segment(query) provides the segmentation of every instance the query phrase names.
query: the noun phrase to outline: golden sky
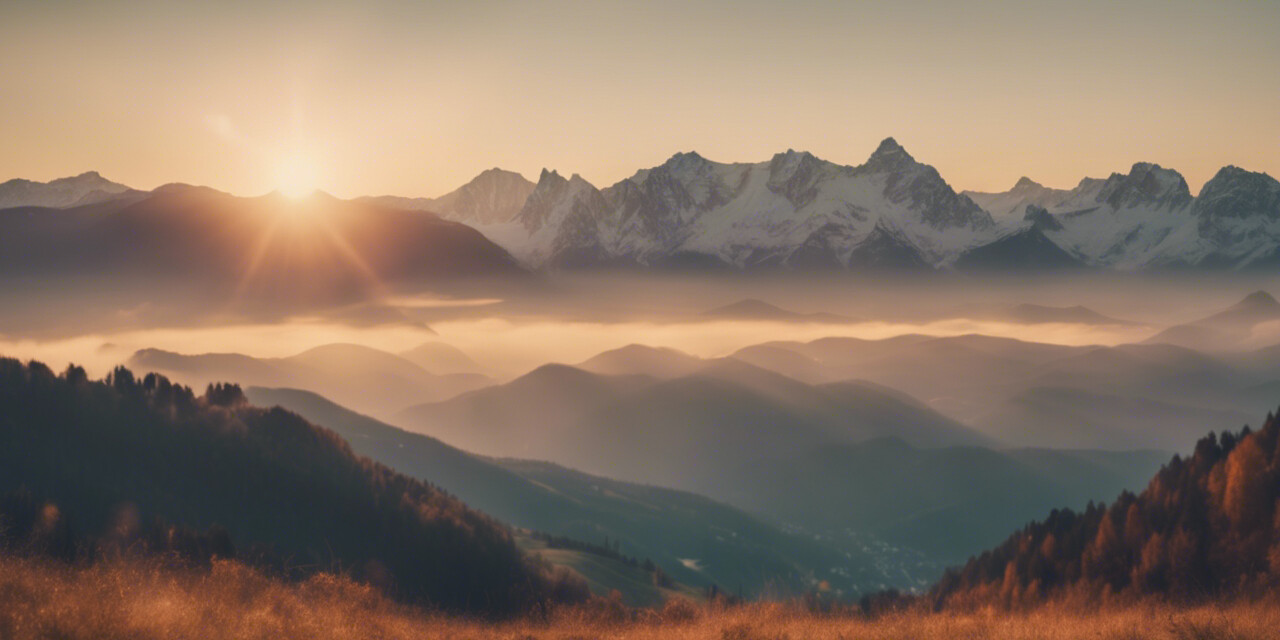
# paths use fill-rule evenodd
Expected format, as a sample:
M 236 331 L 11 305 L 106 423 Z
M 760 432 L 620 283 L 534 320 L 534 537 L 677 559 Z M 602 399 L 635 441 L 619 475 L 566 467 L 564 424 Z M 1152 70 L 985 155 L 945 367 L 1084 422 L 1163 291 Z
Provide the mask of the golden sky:
M 336 195 L 438 196 L 494 165 L 534 178 L 546 166 L 604 186 L 688 149 L 718 161 L 760 161 L 788 148 L 807 150 L 830 161 L 858 165 L 885 136 L 893 136 L 920 160 L 933 164 L 956 189 L 1005 190 L 1024 174 L 1050 186 L 1071 187 L 1084 175 L 1100 177 L 1148 160 L 1183 171 L 1194 192 L 1225 163 L 1280 175 L 1280 2 L 878 2 L 348 2 L 92 2 L 8 0 L 0 3 L 0 181 L 14 176 L 43 180 L 93 170 L 141 189 L 181 180 L 248 195 L 270 191 L 298 171 Z

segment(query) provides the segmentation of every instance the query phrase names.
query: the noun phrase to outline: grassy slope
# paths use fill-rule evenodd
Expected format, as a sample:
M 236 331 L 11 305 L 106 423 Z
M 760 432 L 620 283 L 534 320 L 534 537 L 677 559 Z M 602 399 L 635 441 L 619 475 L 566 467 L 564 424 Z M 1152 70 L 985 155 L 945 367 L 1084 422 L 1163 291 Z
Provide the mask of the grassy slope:
M 341 578 L 321 574 L 299 585 L 273 581 L 236 563 L 220 561 L 209 571 L 165 569 L 149 561 L 116 562 L 87 568 L 73 568 L 0 554 L 0 637 L 15 640 L 58 638 L 66 640 L 142 640 L 180 638 L 211 640 L 254 638 L 326 640 L 438 638 L 564 640 L 572 638 L 627 638 L 631 640 L 766 640 L 797 639 L 830 640 L 856 638 L 862 640 L 980 638 L 991 640 L 1260 640 L 1273 638 L 1280 625 L 1280 607 L 1273 603 L 1214 605 L 1185 609 L 1156 605 L 1117 609 L 1061 610 L 1046 607 L 1026 613 L 947 614 L 908 613 L 872 620 L 848 616 L 816 616 L 778 605 L 753 605 L 727 609 L 711 607 L 684 608 L 685 616 L 653 611 L 631 614 L 606 605 L 554 612 L 548 622 L 527 620 L 499 623 L 443 617 L 391 602 L 372 589 Z
M 675 596 L 698 600 L 703 599 L 703 590 L 675 582 L 671 588 L 659 587 L 653 584 L 650 573 L 617 560 L 584 551 L 548 548 L 545 542 L 533 538 L 527 535 L 517 534 L 516 540 L 521 549 L 533 555 L 539 556 L 554 565 L 570 567 L 585 579 L 594 594 L 608 597 L 612 591 L 617 590 L 622 594 L 624 603 L 630 606 L 647 607 L 658 605 Z

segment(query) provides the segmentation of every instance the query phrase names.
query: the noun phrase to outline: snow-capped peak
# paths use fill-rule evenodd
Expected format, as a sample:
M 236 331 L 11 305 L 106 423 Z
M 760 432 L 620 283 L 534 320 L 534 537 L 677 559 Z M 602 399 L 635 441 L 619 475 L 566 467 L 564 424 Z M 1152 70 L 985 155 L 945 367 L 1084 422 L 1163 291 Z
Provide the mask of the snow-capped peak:
M 861 168 L 874 172 L 888 172 L 899 171 L 916 164 L 915 160 L 892 136 L 883 140 Z
M 1098 202 L 1105 202 L 1115 208 L 1130 208 L 1138 206 L 1151 206 L 1173 208 L 1184 207 L 1193 200 L 1185 179 L 1177 171 L 1163 168 L 1156 164 L 1140 162 L 1134 164 L 1127 175 L 1115 173 L 1110 176 L 1099 192 L 1096 198 Z
M 1012 191 L 1023 191 L 1043 189 L 1043 185 L 1023 175 L 1016 183 L 1012 189 Z
M 934 168 L 915 160 L 894 138 L 885 138 L 861 166 L 839 165 L 792 148 L 757 163 L 719 163 L 691 151 L 676 153 L 659 165 L 639 171 L 606 189 L 598 189 L 574 173 L 568 178 L 544 168 L 513 224 L 485 232 L 533 266 L 722 264 L 739 267 L 856 268 L 878 265 L 966 268 L 960 258 L 983 248 L 1001 245 L 971 262 L 986 264 L 1027 259 L 1050 250 L 1053 259 L 1040 262 L 1134 269 L 1171 263 L 1240 265 L 1280 259 L 1280 183 L 1269 176 L 1227 166 L 1193 199 L 1181 174 L 1146 161 L 1105 179 L 1083 178 L 1074 190 L 1048 188 L 1024 176 L 1004 193 L 955 192 Z

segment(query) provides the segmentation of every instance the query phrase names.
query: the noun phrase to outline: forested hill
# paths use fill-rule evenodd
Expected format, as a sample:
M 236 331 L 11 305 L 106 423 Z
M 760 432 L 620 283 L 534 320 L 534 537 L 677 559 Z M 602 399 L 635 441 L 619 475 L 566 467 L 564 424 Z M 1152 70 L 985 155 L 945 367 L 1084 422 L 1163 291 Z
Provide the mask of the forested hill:
M 1045 521 L 1031 524 L 998 547 L 979 556 L 960 569 L 948 572 L 929 594 L 936 607 L 1000 606 L 1017 607 L 1051 599 L 1093 603 L 1122 602 L 1151 597 L 1181 601 L 1238 597 L 1273 592 L 1280 581 L 1280 422 L 1270 414 L 1260 430 L 1209 436 L 1201 440 L 1190 457 L 1174 457 L 1138 496 L 1125 492 L 1111 506 L 1091 505 L 1082 513 L 1056 509 Z
M 339 570 L 383 587 L 400 598 L 449 610 L 490 614 L 515 613 L 553 596 L 568 600 L 583 595 L 586 588 L 565 576 L 552 577 L 522 556 L 507 529 L 440 490 L 357 456 L 341 438 L 285 410 L 250 407 L 237 386 L 214 386 L 201 396 L 154 373 L 138 380 L 129 370 L 119 367 L 102 381 L 92 381 L 74 365 L 58 376 L 42 363 L 0 359 L 0 540 L 11 547 L 40 548 L 64 555 L 92 555 L 109 544 L 131 548 L 152 546 L 207 555 L 233 555 L 259 563 L 269 559 L 292 574 Z

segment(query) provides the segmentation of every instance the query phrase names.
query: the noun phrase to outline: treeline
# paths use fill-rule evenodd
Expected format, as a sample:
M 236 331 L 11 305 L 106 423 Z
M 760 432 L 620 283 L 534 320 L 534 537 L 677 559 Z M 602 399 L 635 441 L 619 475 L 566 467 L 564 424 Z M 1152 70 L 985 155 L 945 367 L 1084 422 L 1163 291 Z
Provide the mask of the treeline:
M 1272 594 L 1280 581 L 1280 421 L 1270 414 L 1261 430 L 1208 436 L 1200 441 L 1190 457 L 1175 457 L 1163 467 L 1141 494 L 1123 493 L 1111 506 L 1090 504 L 1082 513 L 1055 509 L 1045 521 L 1031 524 L 999 546 L 969 561 L 963 568 L 948 571 L 927 597 L 935 608 L 995 605 L 1014 608 L 1054 599 L 1087 603 L 1122 602 L 1153 597 L 1182 602 Z
M 439 490 L 353 454 L 344 440 L 286 410 L 251 407 L 235 384 L 211 386 L 202 397 L 153 373 L 139 380 L 126 368 L 117 368 L 102 381 L 90 381 L 82 368 L 72 366 L 59 376 L 42 363 L 0 359 L 0 539 L 6 547 L 70 558 L 91 558 L 106 547 L 168 552 L 200 563 L 214 557 L 234 557 L 299 577 L 322 571 L 340 572 L 376 585 L 398 598 L 448 610 L 496 614 L 518 613 L 554 600 L 579 600 L 588 594 L 582 581 L 531 562 L 518 550 L 508 529 Z

